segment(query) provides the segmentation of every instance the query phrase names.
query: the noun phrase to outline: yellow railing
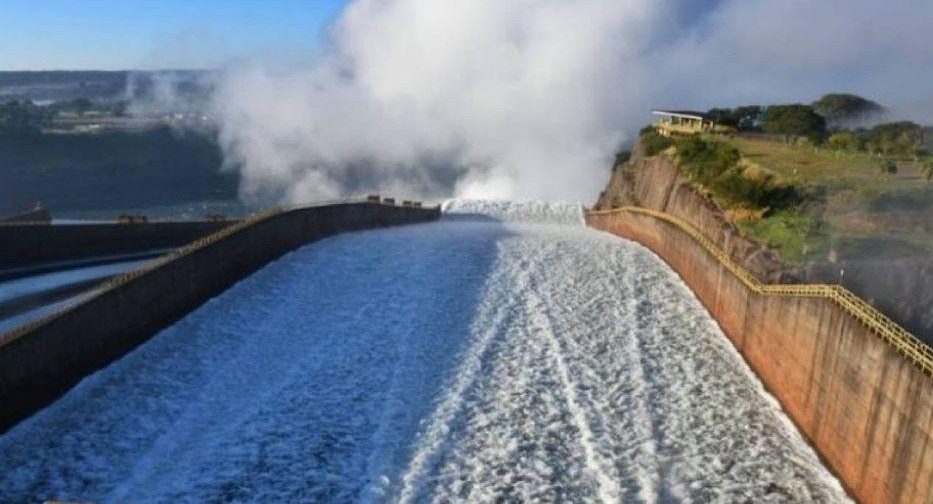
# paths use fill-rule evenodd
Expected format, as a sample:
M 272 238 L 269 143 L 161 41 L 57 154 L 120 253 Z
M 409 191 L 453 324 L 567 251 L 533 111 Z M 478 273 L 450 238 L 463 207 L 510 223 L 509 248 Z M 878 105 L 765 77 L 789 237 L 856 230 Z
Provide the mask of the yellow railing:
M 239 221 L 214 233 L 201 238 L 148 263 L 137 269 L 114 277 L 106 281 L 87 292 L 76 297 L 67 307 L 19 326 L 5 333 L 0 333 L 0 347 L 5 345 L 27 334 L 33 330 L 54 320 L 68 313 L 79 306 L 120 286 L 149 273 L 170 262 L 217 242 L 267 219 L 283 213 L 283 208 L 273 208 Z
M 933 376 L 933 350 L 902 327 L 844 287 L 839 285 L 813 284 L 764 284 L 743 267 L 734 261 L 732 257 L 686 221 L 667 213 L 638 207 L 623 207 L 610 210 L 592 211 L 588 215 L 610 215 L 620 213 L 628 213 L 649 216 L 673 225 L 689 235 L 736 277 L 751 290 L 758 294 L 769 296 L 827 298 L 861 322 L 927 374 Z
M 1 347 L 66 314 L 85 303 L 144 275 L 148 274 L 166 264 L 218 242 L 262 222 L 287 212 L 315 207 L 349 203 L 372 203 L 372 201 L 357 199 L 346 199 L 303 205 L 296 205 L 281 207 L 276 207 L 260 212 L 232 224 L 212 234 L 203 237 L 154 260 L 147 263 L 140 268 L 114 277 L 95 287 L 91 290 L 74 298 L 66 307 L 12 329 L 5 333 L 0 332 L 0 347 Z M 396 205 L 380 202 L 380 204 Z M 431 207 L 416 207 L 427 209 Z

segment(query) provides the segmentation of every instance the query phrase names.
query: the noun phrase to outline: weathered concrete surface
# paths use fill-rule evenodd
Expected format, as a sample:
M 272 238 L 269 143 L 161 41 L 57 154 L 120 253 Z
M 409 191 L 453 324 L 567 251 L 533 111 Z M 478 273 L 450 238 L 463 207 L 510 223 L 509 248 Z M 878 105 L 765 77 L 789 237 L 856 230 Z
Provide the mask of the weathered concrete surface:
M 115 224 L 63 225 L 33 224 L 0 224 L 0 269 L 27 267 L 39 264 L 102 256 L 110 256 L 145 251 L 178 247 L 231 225 L 233 222 L 196 221 L 192 222 L 170 222 L 135 224 Z
M 33 412 L 53 401 L 85 376 L 118 358 L 220 292 L 280 256 L 303 245 L 337 233 L 436 220 L 440 214 L 439 208 L 396 207 L 377 203 L 339 203 L 297 209 L 280 213 L 228 235 L 222 231 L 219 239 L 208 238 L 203 246 L 193 246 L 157 267 L 119 283 L 60 315 L 25 331 L 14 331 L 0 337 L 0 433 Z
M 864 503 L 933 503 L 933 378 L 924 374 L 866 327 L 829 300 L 818 298 L 787 298 L 756 295 L 686 233 L 672 225 L 648 216 L 621 212 L 608 215 L 588 215 L 588 225 L 642 243 L 665 259 L 685 280 L 765 384 L 855 498 Z

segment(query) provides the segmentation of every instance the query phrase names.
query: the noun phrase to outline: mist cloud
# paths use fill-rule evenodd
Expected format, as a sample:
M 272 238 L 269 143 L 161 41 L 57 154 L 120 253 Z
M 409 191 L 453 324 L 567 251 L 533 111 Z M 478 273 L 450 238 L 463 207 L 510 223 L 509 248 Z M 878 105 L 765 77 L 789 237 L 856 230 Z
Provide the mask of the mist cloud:
M 654 106 L 689 108 L 785 101 L 809 101 L 828 91 L 854 91 L 916 115 L 929 103 L 933 63 L 930 53 L 933 6 L 926 2 L 855 0 L 850 2 L 737 0 L 709 1 L 637 0 L 473 0 L 466 2 L 440 2 L 436 0 L 358 0 L 349 5 L 333 27 L 326 51 L 302 65 L 255 62 L 234 64 L 223 73 L 214 96 L 214 107 L 228 164 L 242 171 L 244 197 L 294 202 L 335 198 L 378 190 L 402 196 L 528 198 L 592 201 L 602 188 L 614 152 L 632 139 Z

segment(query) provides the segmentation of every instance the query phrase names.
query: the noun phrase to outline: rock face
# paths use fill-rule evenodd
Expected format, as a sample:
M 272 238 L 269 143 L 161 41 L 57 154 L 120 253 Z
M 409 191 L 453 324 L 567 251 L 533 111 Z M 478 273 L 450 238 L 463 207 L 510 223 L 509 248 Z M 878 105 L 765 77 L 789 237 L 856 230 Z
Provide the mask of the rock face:
M 664 212 L 686 220 L 725 251 L 729 252 L 733 259 L 766 283 L 793 283 L 799 279 L 795 269 L 782 263 L 773 251 L 762 245 L 742 237 L 721 208 L 710 198 L 702 193 L 681 174 L 674 159 L 665 153 L 650 157 L 646 157 L 639 146 L 628 161 L 614 166 L 612 175 L 606 189 L 600 196 L 595 208 L 598 210 L 624 206 L 636 206 Z

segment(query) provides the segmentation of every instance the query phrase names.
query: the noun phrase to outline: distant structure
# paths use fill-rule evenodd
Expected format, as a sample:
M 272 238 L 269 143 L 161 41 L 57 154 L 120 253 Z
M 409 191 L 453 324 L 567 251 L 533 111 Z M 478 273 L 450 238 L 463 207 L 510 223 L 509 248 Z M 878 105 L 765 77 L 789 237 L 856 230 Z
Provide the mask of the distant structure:
M 718 125 L 705 114 L 701 112 L 691 111 L 677 111 L 655 110 L 651 112 L 661 118 L 654 124 L 660 134 L 667 137 L 678 136 L 691 136 L 706 133 L 724 133 L 729 131 L 728 127 Z

